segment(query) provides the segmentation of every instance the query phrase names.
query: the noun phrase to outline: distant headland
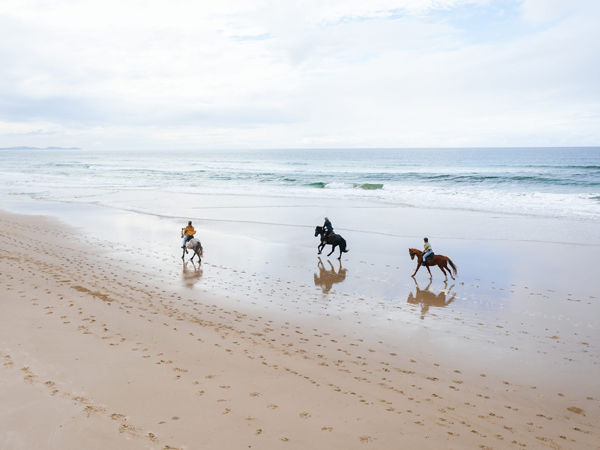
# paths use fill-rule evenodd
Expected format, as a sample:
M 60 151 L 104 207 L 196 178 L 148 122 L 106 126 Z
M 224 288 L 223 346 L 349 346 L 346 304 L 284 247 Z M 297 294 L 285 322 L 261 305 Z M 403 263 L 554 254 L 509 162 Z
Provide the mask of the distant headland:
M 18 147 L 8 147 L 0 148 L 0 150 L 81 150 L 80 148 L 74 147 L 69 148 L 57 147 L 48 147 L 44 148 L 32 147 L 24 146 L 20 146 Z

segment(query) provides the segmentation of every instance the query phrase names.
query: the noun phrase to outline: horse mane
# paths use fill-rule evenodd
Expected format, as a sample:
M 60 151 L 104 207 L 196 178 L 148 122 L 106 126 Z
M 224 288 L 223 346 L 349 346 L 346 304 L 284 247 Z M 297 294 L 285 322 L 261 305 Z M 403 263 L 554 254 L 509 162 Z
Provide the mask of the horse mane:
M 420 250 L 413 248 L 409 248 L 409 252 L 411 252 L 417 255 L 420 255 L 424 253 Z

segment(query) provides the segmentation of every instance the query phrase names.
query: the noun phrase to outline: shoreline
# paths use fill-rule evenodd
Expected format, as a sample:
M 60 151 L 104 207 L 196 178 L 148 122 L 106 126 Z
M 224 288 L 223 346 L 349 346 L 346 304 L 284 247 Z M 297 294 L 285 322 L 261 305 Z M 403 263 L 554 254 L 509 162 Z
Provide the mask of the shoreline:
M 250 195 L 169 193 L 155 190 L 131 189 L 118 194 L 116 199 L 99 195 L 92 196 L 95 200 L 77 198 L 61 201 L 38 199 L 17 199 L 9 197 L 0 197 L 0 208 L 16 213 L 53 216 L 67 222 L 78 209 L 101 208 L 118 213 L 169 221 L 181 221 L 196 220 L 211 229 L 222 225 L 239 234 L 239 225 L 274 227 L 302 227 L 314 229 L 315 224 L 320 224 L 324 215 L 335 216 L 339 223 L 335 228 L 341 231 L 370 234 L 398 238 L 417 238 L 416 246 L 420 245 L 423 233 L 434 238 L 453 240 L 511 241 L 516 242 L 551 243 L 573 245 L 600 246 L 600 228 L 594 220 L 560 218 L 512 213 L 491 212 L 463 209 L 439 209 L 373 202 L 366 200 L 348 200 L 316 198 L 264 197 Z M 144 208 L 145 204 L 152 205 L 152 209 Z M 175 195 L 178 202 L 171 201 Z M 202 205 L 183 207 L 180 205 Z M 257 236 L 265 233 L 258 231 Z M 157 208 L 164 212 L 159 214 Z
M 201 223 L 202 240 L 207 252 L 200 269 L 182 263 L 176 245 L 165 245 L 177 221 L 145 218 L 137 224 L 135 214 L 85 207 L 90 223 L 74 231 L 53 219 L 1 212 L 0 259 L 3 295 L 1 354 L 4 374 L 0 419 L 0 442 L 15 443 L 15 449 L 42 446 L 57 429 L 51 411 L 62 411 L 62 429 L 55 441 L 58 448 L 81 448 L 80 426 L 85 430 L 85 448 L 105 448 L 108 440 L 117 448 L 195 448 L 199 442 L 221 447 L 235 443 L 271 448 L 287 445 L 291 448 L 395 448 L 399 445 L 459 448 L 520 448 L 519 443 L 536 448 L 596 448 L 599 438 L 600 396 L 592 385 L 599 375 L 597 306 L 591 269 L 577 267 L 582 249 L 561 252 L 560 262 L 570 269 L 549 275 L 556 244 L 485 242 L 489 255 L 481 255 L 440 238 L 435 241 L 460 261 L 459 278 L 450 289 L 437 270 L 428 290 L 428 279 L 420 270 L 416 283 L 410 278 L 415 263 L 392 249 L 407 246 L 411 238 L 346 234 L 352 250 L 341 260 L 322 258 L 323 271 L 316 260 L 316 241 L 300 227 L 276 227 L 278 235 L 229 223 L 224 228 Z M 515 259 L 510 251 L 525 245 L 542 260 L 536 269 L 527 255 Z M 115 230 L 100 230 L 108 223 L 123 224 Z M 476 278 L 471 274 L 477 266 L 483 274 Z M 137 231 L 145 228 L 143 243 Z M 72 204 L 69 214 L 82 206 Z

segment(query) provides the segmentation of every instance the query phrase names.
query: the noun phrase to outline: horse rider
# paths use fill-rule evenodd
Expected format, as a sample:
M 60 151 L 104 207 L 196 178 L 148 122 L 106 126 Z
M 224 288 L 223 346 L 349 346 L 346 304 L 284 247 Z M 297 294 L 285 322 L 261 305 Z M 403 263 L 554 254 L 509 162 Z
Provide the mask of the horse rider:
M 186 243 L 193 238 L 195 233 L 195 229 L 193 228 L 192 223 L 193 222 L 189 221 L 187 227 L 186 225 L 185 229 L 182 228 L 183 233 L 185 237 L 184 236 L 183 244 L 181 248 L 185 248 Z
M 427 237 L 425 237 L 424 240 L 424 248 L 425 252 L 423 255 L 423 264 L 426 265 L 426 261 L 429 256 L 434 254 L 433 253 L 432 248 L 430 243 L 429 242 Z
M 325 231 L 325 238 L 327 239 L 328 237 L 333 231 L 332 223 L 329 221 L 328 217 L 325 217 L 324 219 L 325 221 L 323 227 Z

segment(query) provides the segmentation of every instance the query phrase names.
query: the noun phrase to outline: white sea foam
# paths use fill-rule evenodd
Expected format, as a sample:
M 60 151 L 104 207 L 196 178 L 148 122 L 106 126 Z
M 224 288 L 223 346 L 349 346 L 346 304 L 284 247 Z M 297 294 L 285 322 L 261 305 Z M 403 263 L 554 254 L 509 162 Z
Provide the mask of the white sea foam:
M 5 196 L 28 195 L 34 198 L 61 201 L 87 201 L 112 206 L 117 193 L 123 206 L 140 189 L 155 191 L 159 193 L 226 194 L 239 196 L 346 199 L 427 208 L 458 209 L 600 222 L 600 149 L 542 149 L 523 152 L 492 150 L 479 151 L 458 149 L 439 151 L 363 151 L 211 152 L 181 152 L 176 154 L 155 152 L 126 152 L 120 153 L 48 151 L 40 152 L 0 152 L 0 194 Z M 149 213 L 160 206 L 150 203 L 139 206 Z

